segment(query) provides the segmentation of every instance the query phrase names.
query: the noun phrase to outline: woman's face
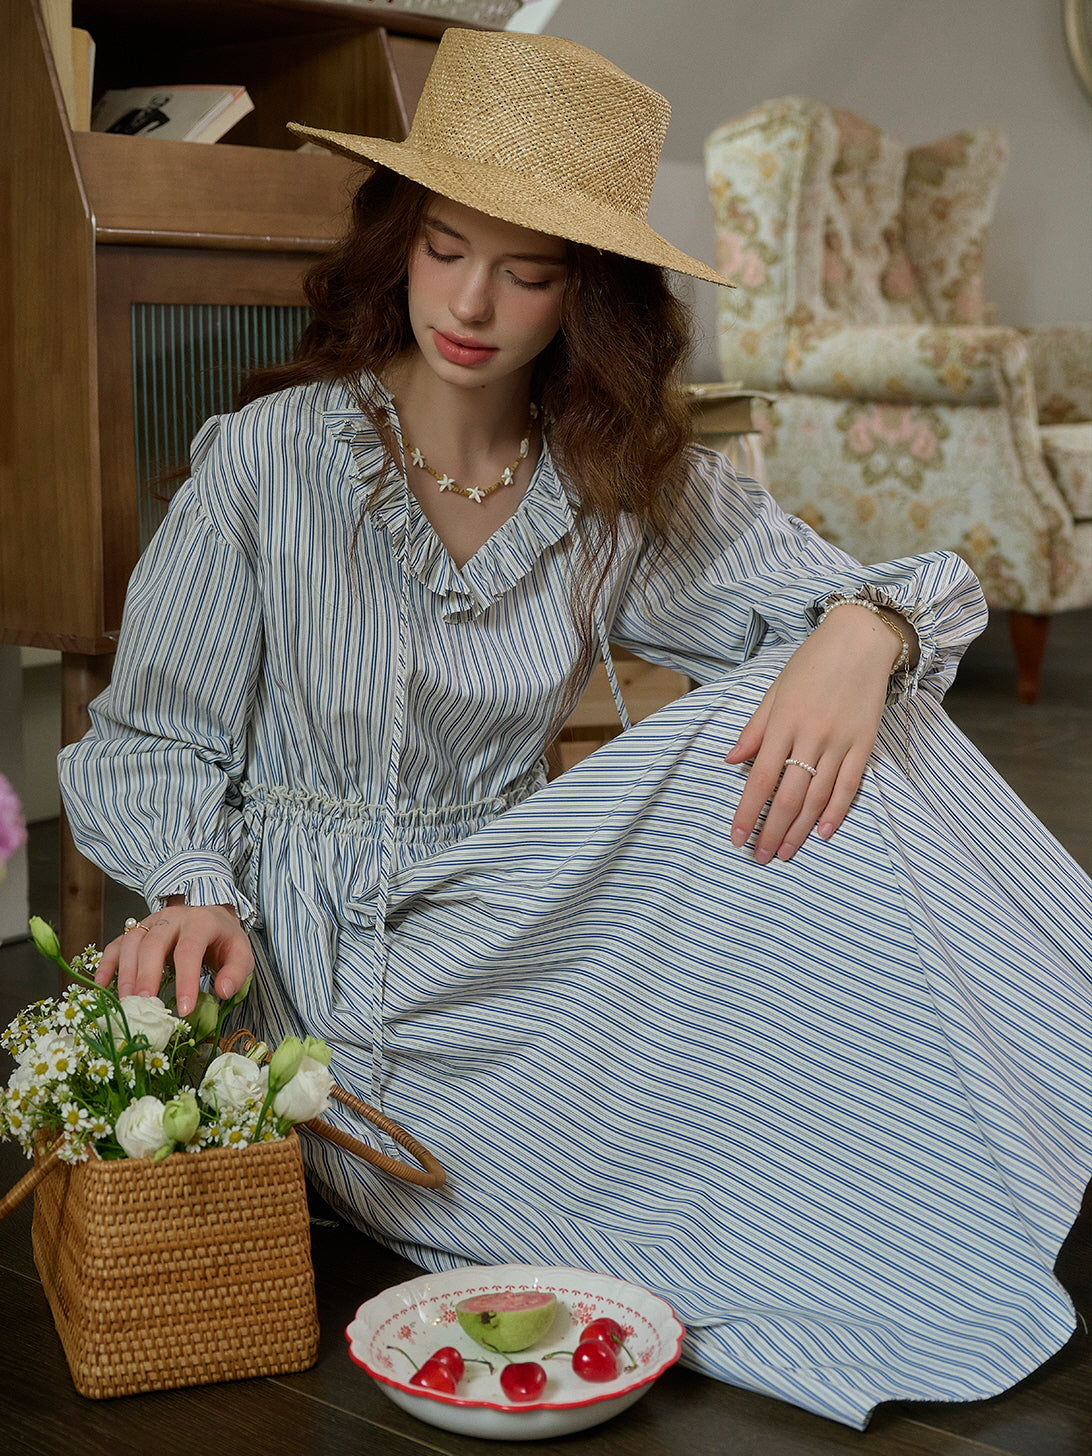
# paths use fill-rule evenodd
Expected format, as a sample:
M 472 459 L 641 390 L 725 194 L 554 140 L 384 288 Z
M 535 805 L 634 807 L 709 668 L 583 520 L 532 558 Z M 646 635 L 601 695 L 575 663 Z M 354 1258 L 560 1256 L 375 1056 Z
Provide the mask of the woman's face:
M 535 360 L 559 329 L 561 299 L 567 271 L 567 250 L 564 241 L 501 221 L 434 194 L 427 201 L 420 230 L 411 250 L 408 269 L 408 308 L 414 335 L 426 365 L 444 381 L 468 388 L 483 387 L 524 371 L 529 375 Z

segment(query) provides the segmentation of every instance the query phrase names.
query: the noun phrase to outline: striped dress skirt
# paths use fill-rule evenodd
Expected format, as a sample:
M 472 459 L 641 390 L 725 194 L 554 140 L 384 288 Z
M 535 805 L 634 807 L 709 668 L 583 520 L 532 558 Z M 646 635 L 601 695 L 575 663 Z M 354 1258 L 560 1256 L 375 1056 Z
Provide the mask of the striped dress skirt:
M 926 694 L 890 710 L 852 813 L 829 842 L 811 838 L 791 862 L 761 866 L 728 836 L 745 769 L 725 766 L 723 752 L 788 654 L 777 647 L 657 713 L 477 832 L 395 873 L 384 923 L 342 912 L 329 953 L 331 977 L 286 974 L 257 944 L 264 965 L 249 1010 L 269 1037 L 305 1028 L 331 1042 L 337 1079 L 405 1126 L 445 1164 L 448 1186 L 430 1191 L 392 1181 L 328 1143 L 308 1142 L 310 1172 L 330 1202 L 359 1226 L 426 1269 L 522 1260 L 611 1271 L 665 1295 L 687 1328 L 683 1360 L 695 1369 L 861 1428 L 886 1399 L 979 1399 L 1007 1389 L 1065 1344 L 1075 1330 L 1074 1308 L 1051 1270 L 1092 1171 L 1092 890 L 1087 878 Z M 262 854 L 271 875 L 291 876 L 292 837 L 305 834 L 309 854 L 334 827 L 266 811 Z M 330 1117 L 364 1137 L 352 1114 L 335 1107 Z

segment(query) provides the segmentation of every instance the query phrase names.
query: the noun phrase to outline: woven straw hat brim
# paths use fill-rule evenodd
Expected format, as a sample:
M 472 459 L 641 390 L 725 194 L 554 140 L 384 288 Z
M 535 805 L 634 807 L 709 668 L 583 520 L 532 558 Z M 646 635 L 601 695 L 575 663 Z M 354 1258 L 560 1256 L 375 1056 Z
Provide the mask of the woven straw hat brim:
M 506 222 L 641 261 L 724 286 L 734 286 L 729 279 L 670 244 L 642 219 L 607 206 L 583 194 L 551 187 L 547 193 L 526 175 L 495 165 L 415 147 L 411 143 L 345 134 L 289 123 L 290 131 L 359 162 L 377 163 L 443 196 Z

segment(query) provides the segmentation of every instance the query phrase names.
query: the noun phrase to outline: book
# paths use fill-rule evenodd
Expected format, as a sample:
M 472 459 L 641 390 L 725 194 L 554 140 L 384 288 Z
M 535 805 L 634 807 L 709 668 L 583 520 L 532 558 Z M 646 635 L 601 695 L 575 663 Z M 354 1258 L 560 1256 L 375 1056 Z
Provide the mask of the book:
M 698 436 L 709 435 L 756 433 L 758 429 L 752 416 L 752 404 L 755 399 L 771 402 L 777 397 L 760 390 L 747 388 L 740 383 L 711 382 L 685 385 L 683 390 L 691 409 L 695 432 Z
M 49 43 L 58 84 L 70 125 L 75 126 L 78 115 L 78 111 L 71 39 L 72 25 L 72 0 L 41 0 L 41 16 Z
M 95 51 L 95 42 L 86 30 L 74 27 L 71 32 L 71 40 L 74 78 L 74 103 L 70 112 L 70 119 L 73 130 L 85 131 L 90 129 Z
M 95 131 L 209 143 L 216 141 L 253 109 L 253 102 L 243 86 L 180 84 L 106 91 L 96 104 L 91 115 L 91 129 Z
M 49 43 L 54 68 L 70 127 L 74 130 L 88 130 L 90 125 L 91 97 L 95 49 L 95 42 L 86 30 L 72 26 L 72 0 L 40 0 L 41 16 Z

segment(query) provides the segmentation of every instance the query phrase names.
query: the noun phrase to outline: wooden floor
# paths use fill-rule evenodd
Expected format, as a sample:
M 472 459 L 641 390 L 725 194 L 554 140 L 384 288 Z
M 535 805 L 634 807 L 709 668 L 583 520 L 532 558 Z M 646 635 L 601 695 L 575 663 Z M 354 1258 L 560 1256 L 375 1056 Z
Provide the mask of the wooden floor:
M 347 1357 L 343 1331 L 360 1301 L 418 1271 L 336 1220 L 319 1204 L 312 1233 L 322 1335 L 319 1363 L 304 1374 L 95 1402 L 75 1394 L 30 1253 L 30 1206 L 25 1204 L 0 1225 L 0 1453 L 14 1456 L 295 1456 L 465 1456 L 535 1450 L 570 1456 L 833 1456 L 842 1451 L 874 1456 L 1088 1456 L 1092 1449 L 1092 1341 L 1086 1331 L 1019 1387 L 987 1403 L 885 1405 L 864 1434 L 675 1368 L 642 1401 L 607 1425 L 563 1440 L 525 1445 L 478 1441 L 446 1434 L 399 1411 Z M 1092 870 L 1092 612 L 1057 619 L 1040 704 L 1022 709 L 1013 701 L 1004 623 L 994 623 L 974 650 L 948 703 L 954 718 L 1086 868 Z M 54 992 L 53 973 L 24 942 L 0 948 L 0 1023 L 28 1002 Z M 1058 1272 L 1086 1321 L 1092 1318 L 1092 1199 L 1058 1261 Z M 32 909 L 50 919 L 56 915 L 55 825 L 36 826 L 32 844 Z M 0 1143 L 0 1187 L 10 1187 L 26 1168 L 15 1146 Z M 124 892 L 111 890 L 107 923 L 116 927 L 134 905 Z

